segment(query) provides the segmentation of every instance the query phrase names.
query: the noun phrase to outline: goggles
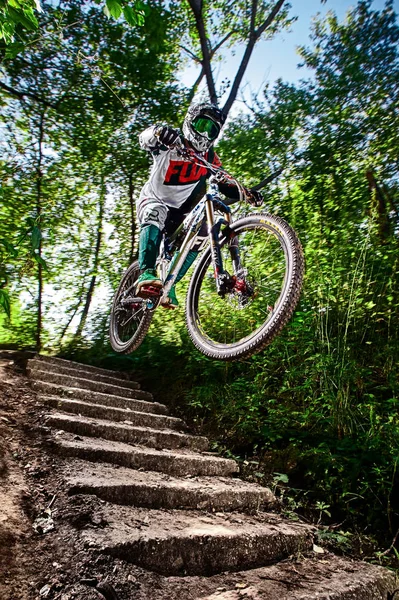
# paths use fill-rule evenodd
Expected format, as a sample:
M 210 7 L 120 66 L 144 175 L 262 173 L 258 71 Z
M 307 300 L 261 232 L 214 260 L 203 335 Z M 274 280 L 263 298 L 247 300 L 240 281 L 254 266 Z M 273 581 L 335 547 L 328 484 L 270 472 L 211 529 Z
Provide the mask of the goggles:
M 220 131 L 219 125 L 209 118 L 205 117 L 197 116 L 192 122 L 192 127 L 195 131 L 201 135 L 206 135 L 210 141 L 216 139 Z

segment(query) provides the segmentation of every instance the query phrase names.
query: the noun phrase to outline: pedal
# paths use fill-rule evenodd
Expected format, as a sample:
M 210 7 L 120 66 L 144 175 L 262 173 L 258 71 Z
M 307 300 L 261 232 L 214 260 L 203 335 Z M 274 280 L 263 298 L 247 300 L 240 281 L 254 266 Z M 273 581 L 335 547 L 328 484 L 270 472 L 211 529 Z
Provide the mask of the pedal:
M 156 286 L 154 286 L 150 284 L 142 286 L 137 294 L 139 297 L 146 298 L 154 298 L 154 297 L 158 298 L 162 295 L 163 291 L 162 287 Z

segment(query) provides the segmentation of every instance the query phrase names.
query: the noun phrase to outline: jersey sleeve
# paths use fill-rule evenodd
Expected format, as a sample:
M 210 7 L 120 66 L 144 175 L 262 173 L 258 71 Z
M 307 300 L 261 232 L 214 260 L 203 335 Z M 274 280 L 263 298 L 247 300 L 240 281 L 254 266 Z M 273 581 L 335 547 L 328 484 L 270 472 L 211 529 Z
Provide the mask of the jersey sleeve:
M 239 200 L 240 195 L 237 186 L 234 184 L 218 183 L 218 188 L 221 193 L 229 199 L 235 201 Z M 218 168 L 223 167 L 219 156 L 215 153 L 212 161 L 212 165 Z
M 214 166 L 218 168 L 223 166 L 222 165 L 221 161 L 219 157 L 215 151 L 212 163 L 213 167 Z
M 148 128 L 142 132 L 139 136 L 139 143 L 141 148 L 149 152 L 153 152 L 159 150 L 160 146 L 161 146 L 158 139 L 155 135 L 155 130 L 157 129 L 157 125 L 153 125 Z

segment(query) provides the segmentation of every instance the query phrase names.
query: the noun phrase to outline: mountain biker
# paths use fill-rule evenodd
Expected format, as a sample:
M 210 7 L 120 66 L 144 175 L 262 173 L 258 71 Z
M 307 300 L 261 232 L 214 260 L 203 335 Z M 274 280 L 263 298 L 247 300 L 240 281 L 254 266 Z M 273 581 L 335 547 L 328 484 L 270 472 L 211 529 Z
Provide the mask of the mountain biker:
M 157 276 L 155 269 L 163 231 L 170 233 L 176 230 L 187 215 L 202 198 L 206 190 L 206 180 L 212 174 L 208 168 L 194 163 L 179 153 L 176 145 L 180 143 L 187 149 L 191 149 L 215 167 L 220 167 L 221 163 L 212 146 L 219 135 L 226 118 L 222 111 L 215 105 L 205 102 L 189 106 L 183 125 L 183 133 L 167 125 L 149 127 L 139 137 L 140 147 L 151 153 L 154 161 L 148 181 L 144 184 L 137 202 L 136 210 L 140 227 L 139 250 L 139 261 L 140 275 L 136 284 L 136 295 L 145 297 L 149 287 L 162 288 L 162 282 Z M 201 229 L 196 246 L 191 249 L 175 280 L 175 284 L 182 279 L 194 261 L 207 238 L 206 222 Z M 239 200 L 239 193 L 236 186 L 228 183 L 218 183 L 219 191 L 230 198 Z M 260 206 L 264 200 L 258 191 L 243 188 L 246 200 L 254 206 Z M 174 285 L 166 298 L 160 301 L 165 308 L 176 308 L 178 304 Z

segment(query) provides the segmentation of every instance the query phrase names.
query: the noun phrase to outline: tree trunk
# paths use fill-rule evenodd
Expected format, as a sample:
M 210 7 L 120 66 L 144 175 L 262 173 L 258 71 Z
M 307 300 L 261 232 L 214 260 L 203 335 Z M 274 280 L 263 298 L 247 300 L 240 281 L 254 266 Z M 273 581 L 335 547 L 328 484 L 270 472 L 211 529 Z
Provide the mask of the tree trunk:
M 375 191 L 375 213 L 378 229 L 379 240 L 381 244 L 385 244 L 390 234 L 390 225 L 386 200 L 381 188 L 377 183 L 376 179 L 372 171 L 368 169 L 366 176 L 369 184 L 369 188 L 371 192 Z
M 83 291 L 80 295 L 71 315 L 63 329 L 59 338 L 58 345 L 59 346 L 61 346 L 62 341 L 71 323 L 79 309 L 82 303 L 83 297 Z
M 37 165 L 36 192 L 36 209 L 37 225 L 41 232 L 42 202 L 42 191 L 43 173 L 42 169 L 43 157 L 44 120 L 44 112 L 40 114 L 39 127 L 38 148 Z M 38 278 L 37 305 L 37 316 L 36 335 L 35 346 L 38 353 L 41 349 L 42 345 L 42 308 L 43 286 L 43 268 L 41 263 L 42 257 L 42 237 L 40 236 L 37 251 L 39 257 L 37 274 Z
M 129 191 L 128 189 L 129 196 L 129 202 L 131 214 L 131 241 L 129 259 L 129 266 L 135 258 L 135 237 L 136 231 L 135 212 L 134 191 L 133 176 L 133 172 L 129 172 Z
M 92 274 L 84 306 L 78 326 L 72 343 L 76 342 L 80 339 L 85 326 L 91 303 L 93 296 L 96 283 L 100 252 L 103 230 L 102 231 L 103 223 L 103 218 L 106 192 L 106 188 L 104 180 L 104 175 L 101 179 L 99 201 L 99 205 L 98 222 L 96 242 L 94 256 Z
M 217 97 L 215 85 L 212 72 L 210 47 L 209 46 L 209 41 L 206 34 L 205 24 L 202 12 L 202 1 L 194 0 L 189 0 L 189 4 L 192 10 L 194 15 L 201 48 L 201 52 L 203 58 L 201 62 L 203 69 L 206 78 L 209 96 L 212 103 L 217 104 Z
M 228 114 L 237 96 L 238 91 L 251 57 L 255 45 L 266 29 L 270 26 L 277 16 L 278 12 L 281 10 L 286 0 L 278 0 L 266 20 L 262 24 L 262 25 L 255 30 L 255 25 L 257 9 L 257 1 L 253 0 L 252 6 L 250 32 L 248 38 L 247 45 L 240 65 L 238 69 L 228 98 L 223 108 L 224 114 Z
M 222 110 L 227 116 L 236 98 L 255 45 L 262 35 L 270 26 L 275 19 L 285 3 L 285 0 L 277 0 L 268 16 L 260 26 L 256 28 L 256 19 L 258 8 L 257 0 L 252 0 L 250 27 L 247 43 L 241 63 L 235 76 L 229 96 Z M 201 48 L 202 58 L 200 62 L 202 66 L 202 71 L 190 94 L 191 100 L 195 92 L 195 87 L 201 80 L 204 74 L 206 79 L 209 97 L 212 103 L 217 104 L 218 100 L 212 70 L 212 59 L 217 49 L 232 35 L 233 31 L 229 32 L 221 42 L 214 49 L 210 48 L 209 40 L 206 34 L 206 30 L 202 7 L 202 0 L 188 0 L 192 11 L 194 15 Z

